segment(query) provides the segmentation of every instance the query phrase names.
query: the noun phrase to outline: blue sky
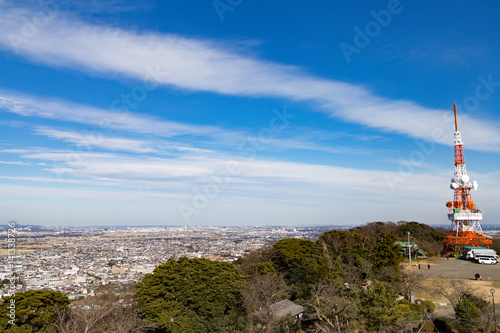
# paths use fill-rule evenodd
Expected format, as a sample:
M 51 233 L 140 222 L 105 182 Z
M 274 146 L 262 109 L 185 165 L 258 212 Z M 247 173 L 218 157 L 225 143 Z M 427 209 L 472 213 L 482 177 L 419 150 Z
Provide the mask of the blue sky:
M 361 224 L 372 221 L 413 220 L 429 224 L 447 224 L 445 203 L 454 197 L 449 185 L 453 172 L 453 103 L 457 102 L 468 172 L 480 185 L 472 197 L 485 214 L 483 224 L 497 223 L 500 212 L 498 203 L 500 135 L 498 106 L 500 102 L 500 35 L 498 2 L 485 1 L 480 6 L 471 2 L 363 1 L 356 2 L 318 1 L 313 5 L 302 1 L 141 1 L 16 1 L 4 0 L 0 2 L 0 210 L 3 221 L 17 220 L 21 224 L 62 225 L 163 225 Z

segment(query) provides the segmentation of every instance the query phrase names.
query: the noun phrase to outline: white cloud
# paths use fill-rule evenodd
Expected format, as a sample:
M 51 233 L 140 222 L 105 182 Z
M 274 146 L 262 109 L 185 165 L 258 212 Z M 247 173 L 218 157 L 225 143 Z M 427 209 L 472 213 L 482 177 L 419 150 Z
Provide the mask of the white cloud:
M 176 151 L 181 152 L 197 152 L 201 154 L 214 152 L 213 150 L 199 147 L 193 147 L 191 142 L 199 143 L 201 138 L 206 138 L 204 145 L 214 145 L 218 148 L 236 148 L 242 143 L 258 140 L 258 138 L 242 131 L 234 131 L 214 126 L 195 125 L 168 121 L 140 114 L 126 113 L 121 113 L 63 101 L 17 94 L 0 90 L 0 110 L 11 112 L 24 116 L 41 117 L 82 124 L 92 126 L 93 130 L 82 134 L 43 127 L 38 127 L 34 133 L 85 146 L 93 146 L 115 151 L 119 150 L 139 153 Z M 367 154 L 374 152 L 358 149 L 339 147 L 319 142 L 323 140 L 330 141 L 345 136 L 353 137 L 353 134 L 328 132 L 298 127 L 292 124 L 294 134 L 291 138 L 287 127 L 266 143 L 266 150 L 277 149 L 283 150 L 296 149 L 323 151 L 329 153 Z M 116 137 L 111 137 L 107 132 L 124 131 L 139 134 L 147 134 L 176 140 L 174 144 L 169 142 L 158 144 L 160 138 L 153 141 L 135 140 Z M 364 136 L 360 135 L 355 137 L 364 141 Z
M 31 163 L 24 162 L 20 161 L 0 161 L 0 164 L 15 165 L 21 165 L 25 166 L 27 165 L 31 165 Z
M 181 152 L 196 152 L 201 153 L 210 151 L 191 147 L 166 143 L 158 140 L 152 141 L 114 137 L 106 136 L 99 132 L 95 132 L 81 133 L 69 131 L 62 131 L 45 127 L 40 127 L 36 129 L 35 134 L 43 135 L 55 139 L 72 143 L 78 146 L 84 147 L 88 149 L 93 148 L 100 148 L 111 151 L 117 151 L 139 153 L 162 153 L 174 151 Z
M 323 79 L 306 74 L 298 68 L 249 57 L 214 41 L 206 41 L 172 34 L 140 33 L 113 28 L 91 25 L 72 18 L 54 18 L 35 35 L 28 38 L 22 35 L 22 18 L 33 16 L 31 11 L 20 9 L 5 8 L 1 10 L 0 30 L 5 32 L 0 37 L 0 45 L 7 49 L 13 49 L 12 39 L 16 36 L 20 38 L 14 48 L 22 55 L 55 66 L 65 66 L 105 73 L 117 73 L 140 80 L 196 91 L 206 91 L 229 95 L 278 97 L 300 101 L 313 101 L 324 111 L 333 116 L 366 126 L 428 140 L 434 138 L 436 142 L 451 145 L 453 126 L 451 121 L 444 116 L 452 111 L 429 109 L 408 101 L 378 97 L 365 88 L 344 82 Z M 497 124 L 467 118 L 460 127 L 466 134 L 466 143 L 470 149 L 500 151 L 500 135 Z M 192 127 L 164 122 L 165 130 L 176 133 L 190 131 Z M 21 114 L 29 114 L 37 111 L 11 103 L 7 106 Z M 196 130 L 212 132 L 213 128 L 202 127 Z M 130 120 L 126 125 L 119 121 L 117 126 L 132 126 Z M 77 111 L 72 117 L 78 117 Z
M 114 129 L 142 133 L 153 134 L 162 137 L 169 137 L 189 134 L 205 136 L 228 135 L 232 134 L 214 126 L 203 126 L 186 124 L 175 122 L 164 121 L 153 117 L 149 117 L 129 112 L 122 112 L 110 111 L 72 103 L 9 93 L 0 91 L 0 109 L 6 111 L 15 113 L 24 116 L 34 116 L 84 124 L 92 125 L 97 128 L 102 132 L 106 132 Z
M 155 151 L 148 142 L 141 140 L 135 140 L 120 138 L 105 137 L 102 135 L 97 135 L 94 133 L 84 134 L 66 131 L 62 131 L 46 128 L 38 128 L 35 132 L 35 134 L 43 135 L 51 138 L 73 143 L 79 146 L 88 147 L 101 147 L 107 150 L 118 151 L 126 151 L 138 153 L 150 153 Z
M 180 194 L 190 192 L 196 187 L 214 183 L 213 177 L 221 176 L 228 177 L 231 185 L 227 187 L 231 195 L 253 197 L 259 199 L 266 198 L 270 200 L 296 200 L 303 203 L 308 203 L 329 201 L 328 196 L 338 192 L 347 199 L 352 200 L 361 196 L 377 195 L 376 201 L 381 194 L 393 196 L 385 172 L 373 170 L 365 170 L 299 163 L 258 160 L 249 161 L 241 158 L 217 158 L 193 156 L 186 156 L 177 158 L 139 157 L 108 153 L 89 153 L 71 154 L 54 151 L 39 152 L 24 150 L 22 157 L 26 159 L 41 160 L 51 166 L 46 169 L 62 179 L 91 181 L 100 186 L 106 184 L 110 186 L 145 188 L 161 190 L 178 190 Z M 438 180 L 446 184 L 449 177 L 441 176 L 410 175 L 398 184 L 397 191 L 407 189 L 410 197 L 425 196 L 429 190 L 438 184 Z M 225 170 L 230 161 L 236 162 L 242 173 L 229 176 Z M 433 179 L 434 185 L 430 184 Z
M 97 186 L 108 187 L 112 187 L 116 186 L 116 183 L 111 181 L 91 180 L 70 179 L 68 178 L 65 179 L 57 177 L 32 177 L 10 176 L 0 176 L 1 179 L 6 179 L 10 180 L 28 182 L 32 184 L 41 182 L 42 183 L 54 183 L 64 185 L 70 184 L 85 185 Z
M 162 214 L 158 209 L 158 203 L 170 212 L 163 218 L 176 219 L 183 223 L 178 208 L 180 204 L 191 204 L 195 195 L 204 191 L 207 186 L 217 186 L 218 182 L 226 183 L 202 214 L 193 218 L 194 223 L 211 223 L 219 220 L 232 225 L 244 221 L 266 224 L 274 216 L 281 216 L 280 221 L 288 220 L 292 223 L 314 223 L 327 220 L 339 224 L 363 223 L 374 219 L 387 220 L 401 219 L 418 220 L 422 222 L 447 224 L 445 202 L 452 199 L 453 193 L 448 188 L 452 170 L 435 170 L 434 174 L 413 174 L 389 173 L 378 170 L 367 170 L 300 163 L 271 161 L 259 159 L 250 161 L 236 157 L 192 156 L 166 158 L 92 152 L 76 153 L 44 149 L 5 149 L 1 152 L 19 154 L 21 158 L 44 163 L 47 171 L 52 173 L 54 177 L 48 177 L 5 175 L 0 178 L 31 185 L 0 185 L 12 192 L 6 192 L 24 202 L 26 198 L 56 208 L 61 200 L 84 200 L 73 208 L 78 210 L 89 205 L 104 205 L 103 212 L 107 216 L 122 217 L 127 220 L 122 210 L 113 206 L 119 201 L 130 202 L 127 212 L 144 204 L 150 208 L 144 216 L 148 219 L 162 219 Z M 484 175 L 471 173 L 471 178 L 480 181 L 480 190 L 473 193 L 473 198 L 489 216 L 499 215 L 496 203 L 496 190 L 500 184 L 499 174 Z M 241 172 L 231 175 L 226 172 L 229 162 L 237 163 Z M 392 191 L 387 175 L 401 178 Z M 96 215 L 90 218 L 98 223 L 106 222 Z

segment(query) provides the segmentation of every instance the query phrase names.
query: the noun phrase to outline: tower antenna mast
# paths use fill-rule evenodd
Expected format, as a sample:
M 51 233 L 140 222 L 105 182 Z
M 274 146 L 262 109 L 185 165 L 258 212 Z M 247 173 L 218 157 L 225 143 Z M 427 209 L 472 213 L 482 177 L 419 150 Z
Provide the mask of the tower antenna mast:
M 445 246 L 445 252 L 450 251 L 458 252 L 464 246 L 483 246 L 492 244 L 491 238 L 485 236 L 478 221 L 482 220 L 482 212 L 475 204 L 471 196 L 471 189 L 477 190 L 478 185 L 476 181 L 471 182 L 466 170 L 461 134 L 458 130 L 457 111 L 456 105 L 454 102 L 455 130 L 454 139 L 455 167 L 454 176 L 451 180 L 450 188 L 454 191 L 454 197 L 453 202 L 450 201 L 446 203 L 449 211 L 448 218 L 451 222 L 451 231 L 449 235 L 444 238 Z

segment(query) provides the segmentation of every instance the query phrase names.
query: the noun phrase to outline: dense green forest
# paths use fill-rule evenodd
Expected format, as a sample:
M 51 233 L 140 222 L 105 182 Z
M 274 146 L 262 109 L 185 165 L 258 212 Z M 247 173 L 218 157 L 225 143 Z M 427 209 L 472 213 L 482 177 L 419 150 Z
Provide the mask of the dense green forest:
M 436 330 L 443 332 L 490 332 L 492 327 L 490 306 L 470 288 L 450 282 L 453 293 L 448 296 L 455 311 L 454 318 L 435 318 L 432 314 L 435 305 L 431 302 L 420 301 L 413 305 L 406 299 L 412 289 L 417 288 L 421 280 L 418 276 L 407 274 L 400 267 L 405 258 L 395 241 L 405 240 L 409 231 L 416 243 L 430 255 L 440 255 L 443 245 L 444 232 L 416 222 L 383 223 L 375 222 L 346 231 L 328 231 L 319 236 L 317 241 L 292 238 L 280 240 L 231 263 L 210 261 L 206 259 L 172 259 L 160 265 L 127 293 L 114 294 L 111 286 L 103 286 L 97 296 L 70 303 L 64 294 L 44 290 L 19 293 L 15 295 L 16 309 L 15 327 L 9 323 L 7 306 L 12 298 L 4 298 L 0 313 L 0 331 L 5 332 L 241 332 L 411 332 L 415 329 Z M 274 304 L 288 299 L 305 309 L 299 318 L 288 315 L 277 316 Z

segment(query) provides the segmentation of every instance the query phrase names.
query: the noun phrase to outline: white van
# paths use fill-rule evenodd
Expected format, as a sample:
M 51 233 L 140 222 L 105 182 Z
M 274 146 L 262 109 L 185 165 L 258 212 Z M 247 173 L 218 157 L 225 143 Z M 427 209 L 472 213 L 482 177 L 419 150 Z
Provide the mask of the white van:
M 492 265 L 497 264 L 497 260 L 495 258 L 489 257 L 478 257 L 477 259 L 478 263 L 483 264 L 488 264 Z

